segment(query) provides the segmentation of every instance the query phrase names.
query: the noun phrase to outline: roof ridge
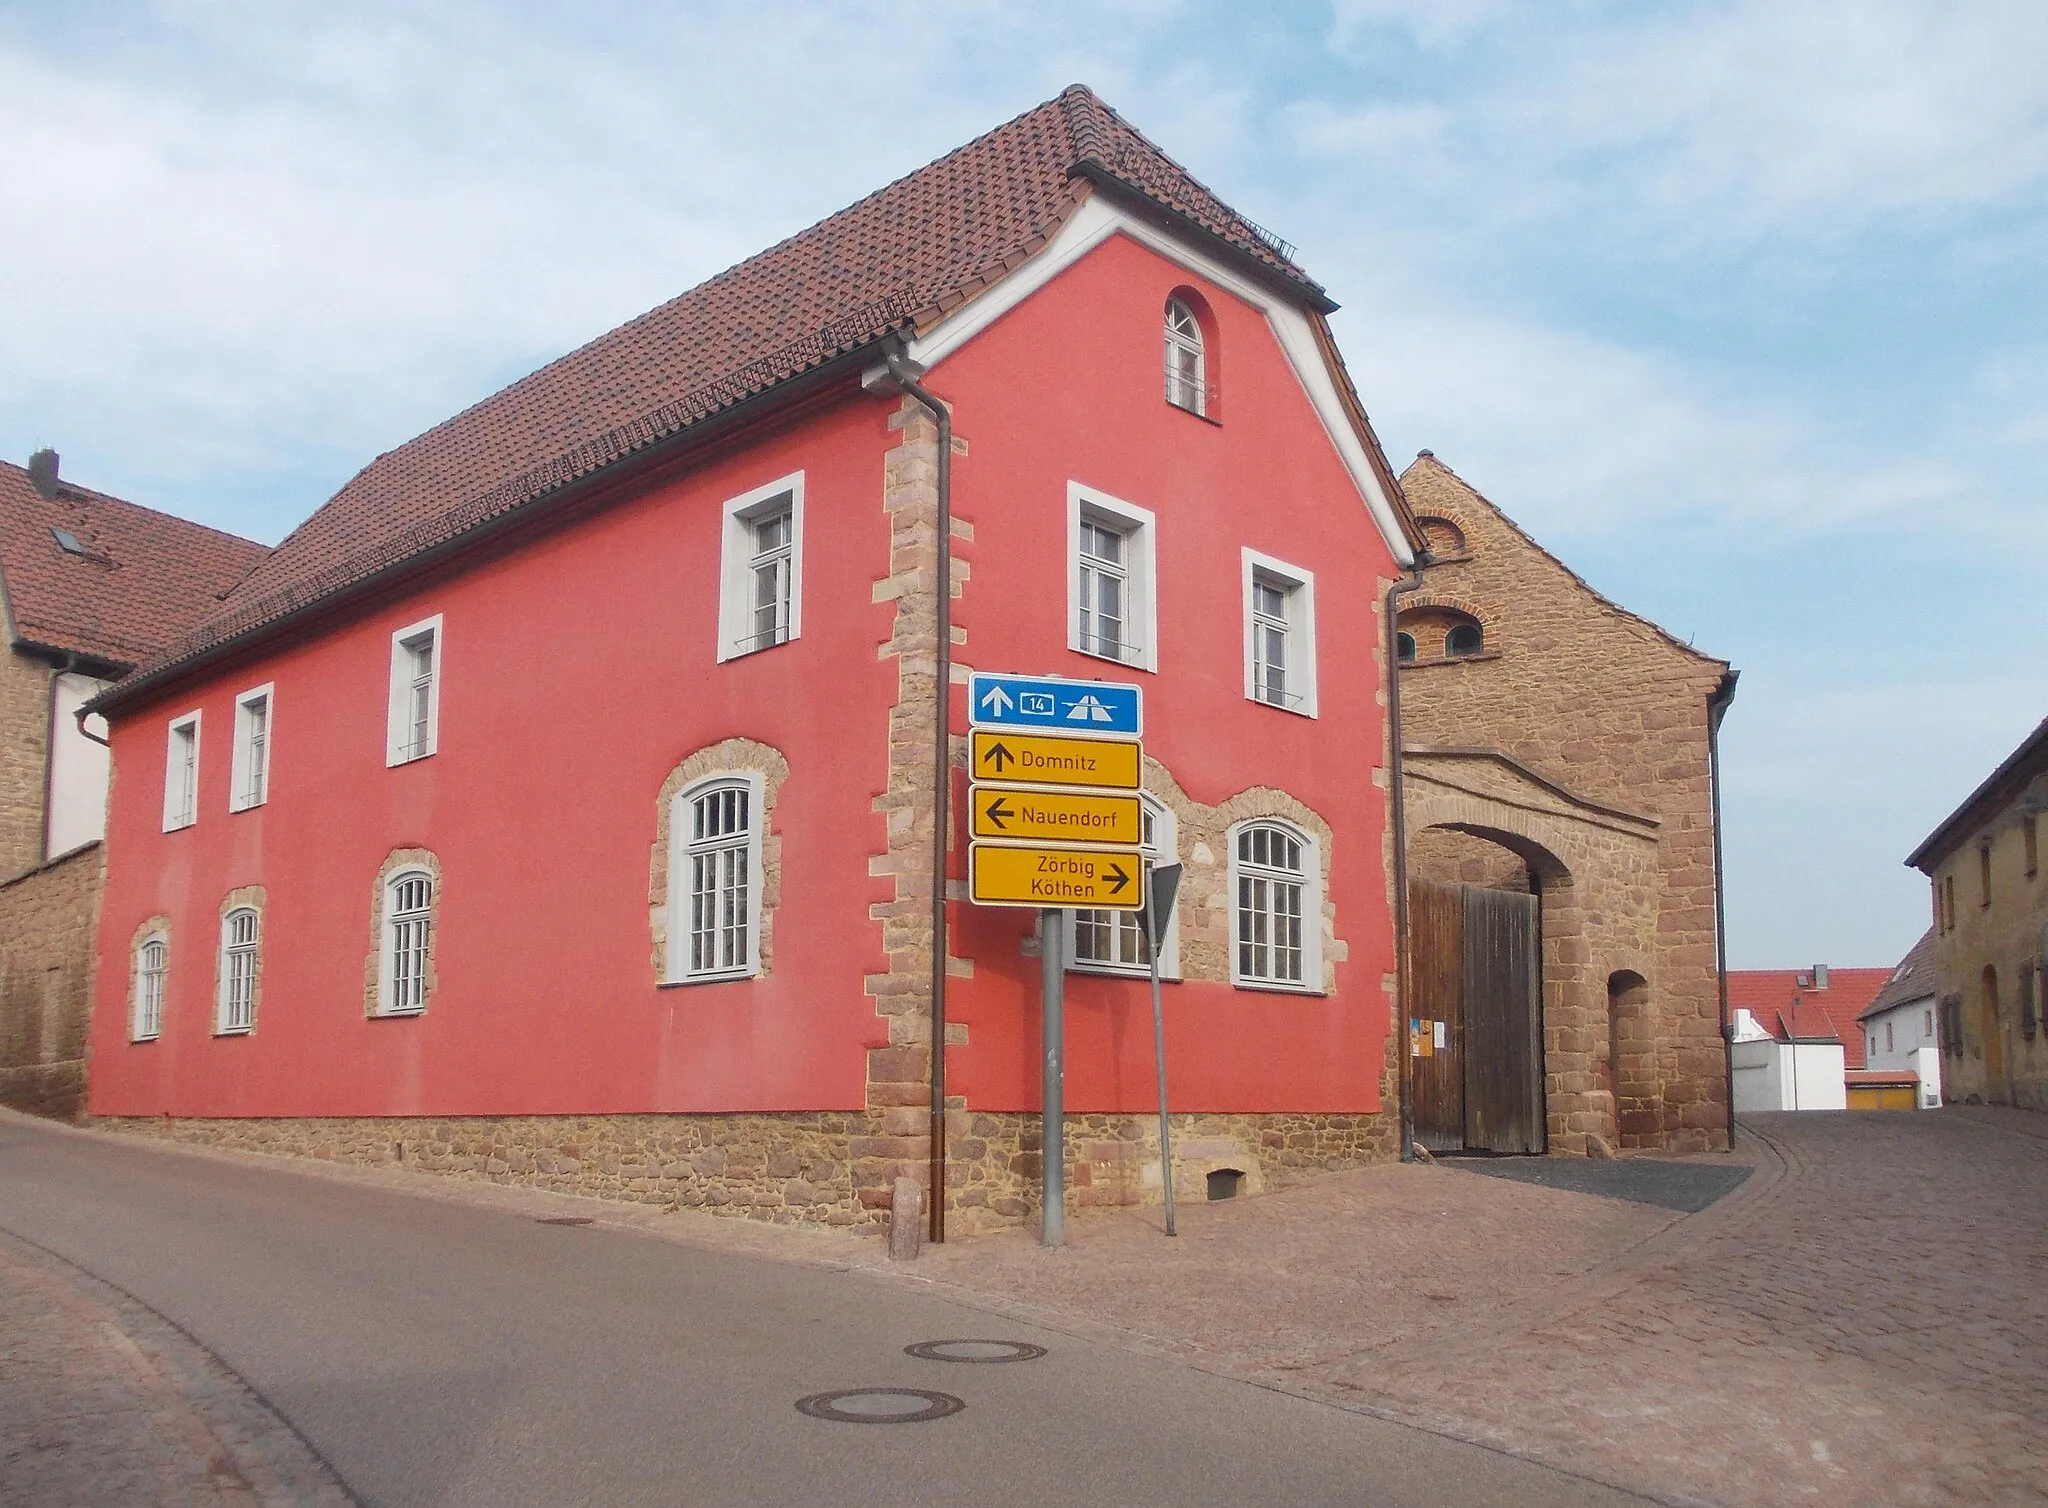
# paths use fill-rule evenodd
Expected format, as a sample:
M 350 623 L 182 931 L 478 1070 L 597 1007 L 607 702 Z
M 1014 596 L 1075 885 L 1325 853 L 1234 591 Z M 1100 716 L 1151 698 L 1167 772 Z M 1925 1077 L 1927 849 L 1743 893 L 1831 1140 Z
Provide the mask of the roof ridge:
M 1729 667 L 1731 662 L 1697 649 L 1690 642 L 1682 641 L 1658 623 L 1626 607 L 1596 588 L 1567 563 L 1537 540 L 1503 508 L 1430 451 L 1422 451 L 1402 474 L 1404 489 L 1406 476 L 1426 459 L 1443 472 L 1474 498 L 1497 514 L 1517 536 L 1560 569 L 1575 583 L 1604 606 L 1649 629 L 1672 646 L 1704 663 Z
M 187 528 L 211 534 L 225 541 L 252 546 L 267 551 L 273 548 L 258 541 L 206 523 L 100 491 L 60 477 L 58 483 L 58 497 L 52 501 L 64 501 L 66 494 L 72 494 L 72 502 L 81 497 L 95 503 L 133 510 Z M 0 467 L 28 476 L 27 469 L 7 460 L 0 459 Z

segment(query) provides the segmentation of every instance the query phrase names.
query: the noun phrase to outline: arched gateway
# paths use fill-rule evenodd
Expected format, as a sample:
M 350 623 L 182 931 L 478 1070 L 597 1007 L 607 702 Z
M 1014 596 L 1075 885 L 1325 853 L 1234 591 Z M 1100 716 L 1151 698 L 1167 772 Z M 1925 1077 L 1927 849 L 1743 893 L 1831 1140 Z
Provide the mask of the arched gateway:
M 1410 1053 L 1417 1141 L 1433 1150 L 1576 1153 L 1622 1144 L 1624 1130 L 1661 1119 L 1665 1073 L 1656 1049 L 1653 955 L 1658 824 L 1654 819 L 1586 799 L 1493 749 L 1423 747 L 1404 752 L 1404 784 L 1411 857 L 1409 1013 L 1422 1023 Z M 1630 979 L 1627 1012 L 1610 1015 L 1610 980 Z

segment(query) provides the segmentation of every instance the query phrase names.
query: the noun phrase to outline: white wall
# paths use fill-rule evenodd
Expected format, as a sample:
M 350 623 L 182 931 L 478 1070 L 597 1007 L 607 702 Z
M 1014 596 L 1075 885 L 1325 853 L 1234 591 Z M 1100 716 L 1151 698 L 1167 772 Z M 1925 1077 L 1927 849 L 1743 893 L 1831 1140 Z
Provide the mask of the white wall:
M 1912 1066 L 1919 1075 L 1919 1104 L 1922 1109 L 1939 1108 L 1942 1104 L 1941 1057 L 1938 1046 L 1930 1043 L 1921 1047 L 1914 1053 Z
M 1732 1043 L 1735 1107 L 1738 1114 L 1774 1111 L 1846 1109 L 1845 1054 L 1841 1044 L 1787 1044 L 1763 1038 Z
M 50 746 L 50 776 L 45 838 L 45 858 L 55 857 L 104 836 L 111 751 L 81 735 L 74 715 L 77 709 L 109 683 L 71 672 L 56 676 Z M 93 731 L 103 737 L 107 734 L 103 719 L 93 718 Z
M 1901 1004 L 1859 1023 L 1859 1029 L 1864 1033 L 1868 1068 L 1903 1071 L 1914 1067 L 1918 1050 L 1924 1046 L 1938 1045 L 1927 1019 L 1936 1004 L 1931 996 Z M 1891 1049 L 1886 1048 L 1886 1025 L 1891 1027 Z

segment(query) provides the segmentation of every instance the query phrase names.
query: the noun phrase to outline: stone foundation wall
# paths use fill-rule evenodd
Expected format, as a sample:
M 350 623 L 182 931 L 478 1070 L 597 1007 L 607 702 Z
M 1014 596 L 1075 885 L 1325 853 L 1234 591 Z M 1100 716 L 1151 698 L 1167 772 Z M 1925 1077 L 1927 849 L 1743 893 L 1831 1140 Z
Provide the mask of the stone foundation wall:
M 861 1111 L 796 1114 L 302 1118 L 105 1118 L 94 1123 L 102 1128 L 202 1145 L 367 1165 L 398 1166 L 456 1177 L 778 1222 L 850 1227 L 885 1224 L 887 1208 L 861 1200 L 855 1185 L 855 1162 L 873 1129 Z
M 1398 1115 L 1391 1109 L 1381 1115 L 1200 1113 L 1173 1116 L 1174 1186 L 1179 1203 L 1204 1202 L 1208 1174 L 1225 1168 L 1242 1172 L 1241 1194 L 1257 1194 L 1293 1186 L 1321 1175 L 1393 1160 L 1399 1156 Z M 1042 1144 L 1040 1117 L 1030 1113 L 953 1111 L 948 1126 L 949 1229 L 969 1234 L 1036 1219 L 1041 1209 Z M 1163 1202 L 1157 1115 L 1069 1115 L 1065 1129 L 1066 1205 L 1070 1211 L 1099 1207 L 1155 1205 Z
M 464 1178 L 769 1221 L 880 1231 L 889 1217 L 873 1163 L 894 1140 L 875 1112 L 793 1114 L 351 1118 L 105 1118 L 101 1128 L 194 1144 L 365 1165 L 395 1166 Z M 1289 1187 L 1317 1176 L 1398 1157 L 1398 1121 L 1385 1115 L 1195 1114 L 1174 1117 L 1174 1189 L 1182 1202 L 1203 1202 L 1210 1171 L 1240 1170 L 1245 1195 Z M 1040 1206 L 1041 1142 L 1036 1114 L 953 1111 L 949 1123 L 949 1230 L 964 1235 L 1034 1220 Z M 1156 1204 L 1163 1200 L 1156 1116 L 1076 1115 L 1068 1119 L 1066 1145 L 1068 1209 Z
M 0 1104 L 46 1116 L 70 1120 L 83 1112 L 86 1045 L 99 904 L 104 882 L 104 849 L 97 842 L 0 885 Z

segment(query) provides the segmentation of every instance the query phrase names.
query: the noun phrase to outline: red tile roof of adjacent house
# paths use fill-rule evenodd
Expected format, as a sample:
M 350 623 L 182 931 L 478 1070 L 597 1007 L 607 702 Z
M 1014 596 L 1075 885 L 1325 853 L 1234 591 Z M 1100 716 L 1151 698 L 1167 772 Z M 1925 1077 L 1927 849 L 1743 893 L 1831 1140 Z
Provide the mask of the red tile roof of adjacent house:
M 866 349 L 893 331 L 925 327 L 1003 278 L 1044 247 L 1087 194 L 1104 189 L 1141 212 L 1165 217 L 1256 276 L 1282 285 L 1318 314 L 1335 307 L 1274 238 L 1232 210 L 1087 89 L 1079 85 L 541 369 L 375 460 L 287 538 L 212 617 L 106 699 L 115 705 L 183 665 L 489 524 L 763 392 Z
M 262 545 L 55 478 L 54 497 L 43 497 L 28 469 L 0 461 L 0 569 L 16 641 L 125 668 L 146 660 L 221 608 L 220 600 L 270 552 Z M 80 547 L 74 552 L 59 541 L 60 530 Z
M 1814 970 L 1729 970 L 1728 977 L 1729 1010 L 1748 1009 L 1761 1027 L 1779 1040 L 1839 1039 L 1845 1048 L 1845 1068 L 1861 1071 L 1866 1059 L 1864 1034 L 1857 1023 L 1859 1013 L 1875 998 L 1894 972 L 1885 968 L 1829 968 L 1827 989 L 1818 989 Z

